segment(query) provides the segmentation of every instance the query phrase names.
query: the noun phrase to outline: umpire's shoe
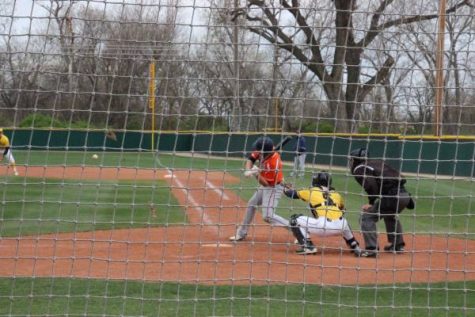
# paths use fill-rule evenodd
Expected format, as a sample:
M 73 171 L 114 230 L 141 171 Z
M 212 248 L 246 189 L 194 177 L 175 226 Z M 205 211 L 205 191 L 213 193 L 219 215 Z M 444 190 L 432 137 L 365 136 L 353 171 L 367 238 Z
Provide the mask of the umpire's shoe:
M 247 236 L 242 236 L 238 234 L 234 235 L 236 236 L 232 236 L 228 239 L 231 241 L 237 242 L 238 241 L 243 241 L 246 237 Z

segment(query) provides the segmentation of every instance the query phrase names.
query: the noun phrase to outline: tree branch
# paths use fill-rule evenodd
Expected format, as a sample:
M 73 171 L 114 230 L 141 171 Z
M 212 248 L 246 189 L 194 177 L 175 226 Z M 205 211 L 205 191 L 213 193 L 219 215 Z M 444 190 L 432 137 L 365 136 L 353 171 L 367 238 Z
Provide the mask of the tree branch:
M 401 18 L 386 22 L 381 25 L 377 25 L 378 22 L 381 15 L 386 8 L 393 0 L 383 0 L 378 8 L 375 12 L 373 16 L 370 29 L 366 35 L 357 45 L 361 47 L 367 47 L 376 37 L 380 32 L 388 28 L 395 26 L 417 22 L 427 21 L 438 17 L 438 14 L 422 15 L 415 15 Z M 457 4 L 446 10 L 446 14 L 454 12 L 461 7 L 466 6 L 472 6 L 469 2 L 469 0 L 464 0 Z
M 335 41 L 335 50 L 333 58 L 332 73 L 331 72 L 332 81 L 337 82 L 341 81 L 343 75 L 345 62 L 350 58 L 359 59 L 359 52 L 353 51 L 349 53 L 352 48 L 355 48 L 355 44 L 353 35 L 352 14 L 355 7 L 354 5 L 356 0 L 339 0 L 334 2 L 336 11 L 335 24 L 336 36 Z M 359 65 L 359 62 L 355 63 Z
M 370 28 L 369 30 L 377 29 L 382 13 L 384 12 L 388 5 L 389 5 L 394 1 L 392 0 L 385 0 L 381 2 L 380 5 L 376 11 L 375 11 L 371 20 Z
M 246 7 L 247 8 L 237 8 L 233 10 L 229 11 L 232 16 L 231 21 L 235 21 L 239 16 L 246 16 L 246 19 L 252 18 L 247 14 L 248 9 L 252 6 L 262 7 L 265 6 L 265 2 L 262 0 L 248 0 Z
M 281 3 L 284 8 L 292 14 L 300 27 L 300 28 L 304 33 L 306 37 L 306 42 L 309 46 L 310 50 L 312 53 L 312 60 L 319 65 L 316 66 L 320 68 L 320 73 L 324 74 L 325 70 L 323 64 L 324 63 L 319 44 L 311 28 L 308 24 L 305 18 L 302 14 L 299 9 L 300 5 L 298 0 L 292 0 L 292 6 L 285 0 L 281 0 Z
M 388 56 L 382 67 L 378 70 L 376 74 L 366 82 L 360 86 L 360 87 L 357 99 L 358 102 L 362 102 L 368 93 L 372 90 L 373 90 L 374 86 L 381 83 L 385 81 L 388 76 L 389 76 L 391 69 L 395 62 L 392 56 Z
M 291 7 L 285 0 L 281 0 L 281 5 L 287 10 L 293 14 L 299 24 L 302 23 L 303 27 L 300 28 L 305 32 L 308 40 L 307 42 L 312 53 L 312 58 L 309 59 L 301 48 L 294 42 L 292 38 L 285 33 L 279 25 L 279 21 L 274 14 L 266 5 L 264 1 L 260 0 L 248 0 L 247 7 L 256 6 L 261 9 L 266 19 L 260 17 L 247 15 L 247 10 L 242 8 L 232 11 L 233 19 L 235 19 L 239 16 L 245 15 L 246 20 L 253 22 L 258 22 L 263 28 L 248 26 L 247 29 L 253 33 L 262 37 L 268 41 L 289 52 L 305 65 L 322 80 L 325 78 L 325 68 L 318 44 L 312 32 L 305 19 L 300 13 L 297 7 Z M 298 6 L 298 0 L 293 0 L 293 4 Z

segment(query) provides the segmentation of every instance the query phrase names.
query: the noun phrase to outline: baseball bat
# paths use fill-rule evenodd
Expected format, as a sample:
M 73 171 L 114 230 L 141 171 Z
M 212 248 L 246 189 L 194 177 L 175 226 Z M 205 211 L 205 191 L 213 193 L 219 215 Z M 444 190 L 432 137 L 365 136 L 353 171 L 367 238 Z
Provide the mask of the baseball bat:
M 276 145 L 274 150 L 276 151 L 280 151 L 284 145 L 285 146 L 293 137 L 289 136 L 287 136 L 283 139 Z

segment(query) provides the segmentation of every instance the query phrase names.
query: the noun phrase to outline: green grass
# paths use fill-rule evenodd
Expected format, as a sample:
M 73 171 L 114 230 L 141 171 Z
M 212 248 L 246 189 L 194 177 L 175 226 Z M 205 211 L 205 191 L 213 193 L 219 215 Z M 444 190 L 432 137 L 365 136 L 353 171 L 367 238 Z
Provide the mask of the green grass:
M 40 278 L 2 278 L 0 282 L 0 315 L 33 316 L 195 316 L 337 316 L 345 317 L 364 316 L 432 316 L 475 316 L 475 282 L 460 282 L 429 284 L 415 284 L 323 287 L 312 285 L 224 286 L 211 286 L 168 283 L 147 283 L 132 281 L 110 281 L 86 279 Z
M 0 316 L 65 316 L 307 316 L 380 316 L 384 317 L 403 316 L 475 316 L 475 281 L 442 283 L 323 287 L 313 285 L 231 286 L 211 286 L 165 283 L 148 283 L 141 281 L 111 281 L 86 279 L 39 278 L 0 278 Z M 173 196 L 167 183 L 163 181 L 83 181 L 14 177 L 0 177 L 0 236 L 36 235 L 41 233 L 74 232 L 92 230 L 156 226 L 185 223 L 187 219 L 182 207 Z M 440 180 L 409 177 L 407 187 L 416 199 L 416 210 L 404 210 L 401 217 L 406 233 L 444 234 L 467 239 L 474 239 L 475 185 L 471 180 Z M 159 163 L 151 153 L 123 153 L 115 152 L 99 153 L 99 160 L 93 160 L 90 152 L 16 151 L 15 156 L 20 165 L 104 166 L 149 168 L 166 166 L 170 169 L 224 171 L 240 178 L 240 183 L 225 185 L 245 200 L 249 199 L 256 187 L 255 180 L 242 177 L 243 160 L 206 158 L 161 154 Z M 358 229 L 359 206 L 367 202 L 361 188 L 347 172 L 334 170 L 334 186 L 346 199 L 347 217 L 354 229 Z M 277 213 L 287 217 L 294 213 L 307 213 L 305 202 L 282 197 Z M 304 179 L 286 178 L 298 188 L 310 185 L 311 170 Z M 152 202 L 157 208 L 157 218 L 152 217 L 149 208 Z M 284 171 L 287 176 L 291 170 L 287 164 Z M 380 233 L 385 231 L 380 221 Z
M 56 151 L 14 151 L 15 158 L 19 165 L 29 165 L 50 166 L 54 165 L 69 166 L 76 165 L 114 167 L 143 168 L 166 167 L 177 169 L 203 170 L 220 171 L 238 171 L 243 168 L 243 162 L 235 159 L 220 159 L 206 158 L 190 155 L 185 156 L 166 154 L 168 153 L 157 155 L 151 152 L 102 152 Z M 98 155 L 99 159 L 91 159 L 94 153 Z
M 435 180 L 420 178 L 415 180 L 408 177 L 407 190 L 412 194 L 416 201 L 416 208 L 412 210 L 405 209 L 400 215 L 405 233 L 428 234 L 449 234 L 455 237 L 475 239 L 475 182 L 468 180 Z M 344 196 L 346 207 L 346 216 L 353 229 L 357 229 L 361 205 L 366 204 L 367 200 L 362 189 L 351 176 L 344 172 L 340 171 L 333 173 L 333 186 Z M 287 198 L 283 196 L 280 201 L 277 210 L 278 214 L 287 218 L 296 213 L 309 214 L 306 202 Z M 242 178 L 240 184 L 233 184 L 226 186 L 241 196 L 244 200 L 248 200 L 255 192 L 256 184 L 255 180 L 237 176 Z M 307 188 L 311 182 L 311 176 L 309 172 L 305 179 L 294 179 L 287 177 L 287 182 L 294 182 L 294 188 Z M 384 222 L 380 221 L 378 225 L 380 232 L 384 232 Z M 287 176 L 290 167 L 286 167 Z
M 63 232 L 70 232 L 155 226 L 187 223 L 186 216 L 183 208 L 173 196 L 169 185 L 164 181 L 83 181 L 14 177 L 4 177 L 0 179 L 1 202 L 0 207 L 0 236 L 17 236 Z M 209 160 L 200 158 L 160 155 L 158 162 L 152 152 L 133 153 L 105 152 L 99 153 L 99 160 L 91 159 L 92 153 L 86 152 L 40 151 L 16 151 L 15 155 L 19 166 L 103 166 L 145 168 L 168 166 L 175 169 L 211 170 L 215 169 L 220 170 L 226 169 L 239 170 L 242 165 L 240 161 Z M 156 209 L 156 217 L 152 217 L 150 207 L 152 202 Z
M 0 193 L 3 193 L 0 215 L 4 220 L 0 234 L 9 235 L 132 227 L 171 223 L 182 223 L 186 220 L 181 208 L 172 196 L 166 183 L 138 182 L 83 182 L 79 184 L 73 181 L 60 182 L 47 179 L 22 179 L 6 177 L 0 180 Z M 475 191 L 475 182 L 466 179 L 454 180 L 419 178 L 408 176 L 407 188 L 416 199 L 416 209 L 404 211 L 400 216 L 406 233 L 410 233 L 459 235 L 463 238 L 474 239 Z M 197 155 L 188 156 L 164 154 L 160 153 L 157 160 L 155 154 L 148 152 L 97 152 L 99 160 L 91 159 L 92 152 L 34 151 L 16 151 L 15 155 L 20 165 L 37 165 L 41 166 L 62 165 L 106 166 L 142 168 L 165 167 L 178 170 L 195 170 L 224 171 L 240 178 L 240 183 L 225 185 L 244 200 L 248 200 L 254 192 L 256 185 L 255 180 L 246 178 L 241 175 L 244 160 L 227 158 L 203 158 Z M 333 172 L 333 186 L 343 195 L 346 202 L 347 211 L 346 216 L 353 228 L 357 230 L 360 206 L 367 202 L 362 189 L 346 171 L 337 170 Z M 307 208 L 304 202 L 283 197 L 279 204 L 278 213 L 286 218 L 295 213 L 308 213 Z M 288 164 L 284 168 L 287 182 L 294 182 L 295 188 L 306 187 L 310 184 L 312 170 L 308 169 L 305 179 L 294 179 L 288 176 L 291 168 Z M 152 201 L 163 208 L 162 212 L 158 212 L 158 219 L 151 219 L 148 206 Z M 379 229 L 384 230 L 382 222 Z
M 66 180 L 9 178 L 6 182 L 0 181 L 0 190 L 3 202 L 0 206 L 0 236 L 15 236 L 39 234 L 62 232 L 74 232 L 107 229 L 132 228 L 186 223 L 186 215 L 177 201 L 173 196 L 167 183 L 163 181 L 152 182 L 110 181 L 82 181 Z M 156 207 L 156 213 L 152 213 L 150 207 L 152 203 Z

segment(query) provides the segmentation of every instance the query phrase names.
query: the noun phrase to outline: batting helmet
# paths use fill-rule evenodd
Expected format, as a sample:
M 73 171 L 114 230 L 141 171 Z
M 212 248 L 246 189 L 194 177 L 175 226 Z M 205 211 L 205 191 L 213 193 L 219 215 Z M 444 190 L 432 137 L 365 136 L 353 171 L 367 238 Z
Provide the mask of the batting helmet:
M 274 149 L 274 145 L 272 139 L 268 137 L 260 137 L 254 142 L 252 147 L 254 151 L 259 151 L 263 153 L 265 155 L 272 153 Z
M 315 187 L 322 187 L 322 186 L 326 187 L 330 187 L 332 182 L 332 180 L 330 174 L 322 171 L 323 172 L 317 172 L 319 173 L 313 175 L 312 180 L 312 186 Z
M 364 159 L 369 157 L 369 153 L 366 148 L 357 148 L 359 149 L 355 149 L 350 152 L 350 156 L 351 158 L 355 158 Z

